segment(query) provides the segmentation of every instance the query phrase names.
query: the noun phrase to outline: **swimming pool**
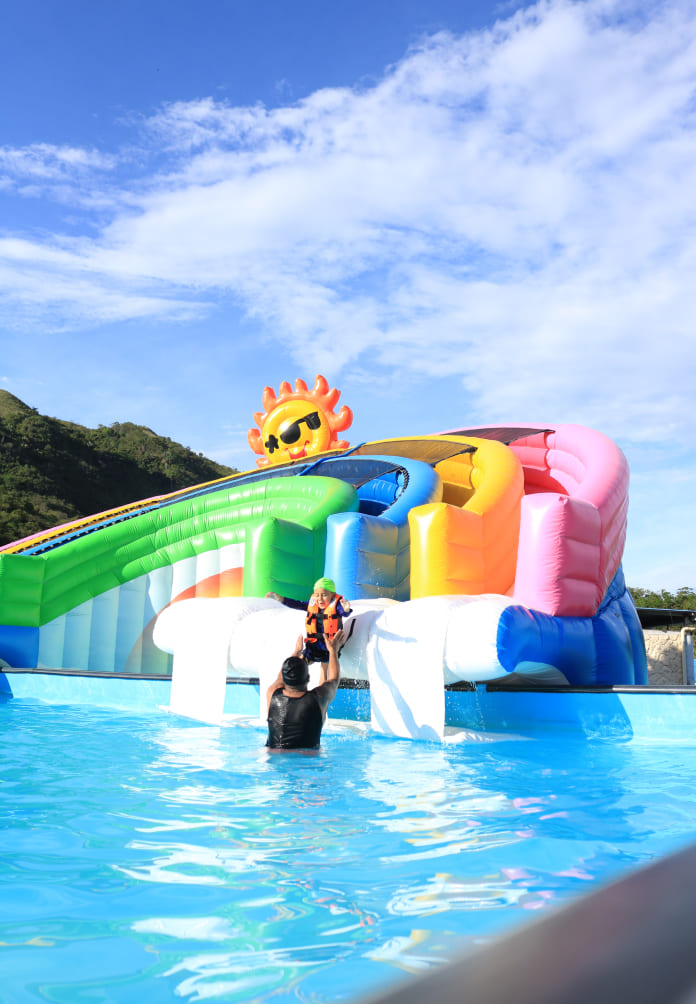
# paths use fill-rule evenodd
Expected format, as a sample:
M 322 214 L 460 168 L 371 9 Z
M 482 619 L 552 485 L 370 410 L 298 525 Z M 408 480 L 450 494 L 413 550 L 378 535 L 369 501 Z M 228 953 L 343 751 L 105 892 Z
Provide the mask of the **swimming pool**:
M 261 726 L 247 719 L 225 727 L 203 726 L 158 712 L 136 713 L 15 699 L 0 702 L 0 935 L 3 1000 L 13 1001 L 236 1001 L 352 1001 L 491 939 L 510 928 L 691 840 L 696 829 L 696 745 L 630 740 L 610 741 L 548 731 L 533 737 L 468 733 L 466 742 L 438 744 L 374 737 L 362 726 L 329 724 L 320 755 L 268 755 Z

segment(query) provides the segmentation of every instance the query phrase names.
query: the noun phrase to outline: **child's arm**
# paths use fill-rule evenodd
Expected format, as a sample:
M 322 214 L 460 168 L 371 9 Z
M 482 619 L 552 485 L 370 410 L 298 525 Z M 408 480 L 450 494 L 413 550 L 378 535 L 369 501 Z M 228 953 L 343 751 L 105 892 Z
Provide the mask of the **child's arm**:
M 274 592 L 270 591 L 265 594 L 266 598 L 271 598 L 279 602 L 285 606 L 292 609 L 300 609 L 305 610 L 307 606 L 307 602 L 295 600 L 287 597 L 284 597 Z

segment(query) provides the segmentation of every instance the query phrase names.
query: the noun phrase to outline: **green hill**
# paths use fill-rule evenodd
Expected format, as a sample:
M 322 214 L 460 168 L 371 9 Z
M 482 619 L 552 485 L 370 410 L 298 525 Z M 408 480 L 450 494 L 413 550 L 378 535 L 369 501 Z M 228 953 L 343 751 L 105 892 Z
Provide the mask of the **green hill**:
M 8 392 L 0 389 L 0 545 L 74 519 L 135 501 L 219 478 L 235 472 L 147 428 L 130 423 L 116 423 L 94 429 L 42 415 Z

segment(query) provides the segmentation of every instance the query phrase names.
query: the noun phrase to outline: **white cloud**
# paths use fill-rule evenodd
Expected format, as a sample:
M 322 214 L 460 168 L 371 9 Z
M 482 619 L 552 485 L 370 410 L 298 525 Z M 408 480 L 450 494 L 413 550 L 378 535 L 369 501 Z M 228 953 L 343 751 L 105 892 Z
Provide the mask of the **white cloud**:
M 696 151 L 693 96 L 696 79 L 696 11 L 691 0 L 650 7 L 627 0 L 570 3 L 561 0 L 522 10 L 488 30 L 459 37 L 444 33 L 425 39 L 371 88 L 322 90 L 289 107 L 235 107 L 210 99 L 169 104 L 142 125 L 144 141 L 167 168 L 135 176 L 136 159 L 43 144 L 0 154 L 0 164 L 13 184 L 65 183 L 84 207 L 86 185 L 105 206 L 113 198 L 113 215 L 94 240 L 86 222 L 82 238 L 34 241 L 9 238 L 0 242 L 0 287 L 12 301 L 61 310 L 75 321 L 154 316 L 185 318 L 230 292 L 290 350 L 313 336 L 319 369 L 334 370 L 336 338 L 342 338 L 342 362 L 358 370 L 369 356 L 377 364 L 438 375 L 458 375 L 471 398 L 488 414 L 564 414 L 627 437 L 638 423 L 657 437 L 671 435 L 691 397 L 695 376 L 688 321 L 694 314 Z M 670 358 L 682 356 L 679 381 L 654 358 L 658 346 Z M 105 198 L 100 186 L 102 171 L 116 172 L 120 191 Z
M 22 148 L 0 147 L 0 191 L 15 194 L 22 198 L 40 199 L 45 196 L 58 204 L 74 204 L 93 210 L 114 209 L 114 198 L 101 188 L 104 176 L 113 171 L 118 162 L 116 157 L 99 151 L 44 143 L 36 143 Z
M 40 179 L 73 178 L 76 173 L 97 170 L 112 170 L 116 162 L 114 157 L 97 151 L 42 143 L 36 143 L 23 148 L 0 147 L 0 171 L 16 178 L 25 179 L 29 178 Z
M 167 319 L 185 321 L 200 316 L 204 308 L 198 303 L 143 291 L 139 293 L 135 283 L 126 289 L 108 281 L 106 276 L 90 277 L 72 261 L 68 267 L 61 267 L 60 262 L 71 256 L 57 253 L 39 254 L 25 262 L 25 268 L 3 265 L 3 245 L 8 248 L 13 246 L 13 242 L 0 242 L 0 289 L 4 289 L 6 311 L 4 326 L 9 327 L 13 307 L 21 309 L 25 317 L 36 318 L 42 328 L 46 324 L 44 310 L 50 308 L 58 312 L 58 318 L 53 320 L 51 326 L 54 331 L 72 327 L 70 318 L 78 303 L 81 312 L 95 324 L 138 319 Z M 24 256 L 17 252 L 12 262 L 16 266 L 23 262 Z

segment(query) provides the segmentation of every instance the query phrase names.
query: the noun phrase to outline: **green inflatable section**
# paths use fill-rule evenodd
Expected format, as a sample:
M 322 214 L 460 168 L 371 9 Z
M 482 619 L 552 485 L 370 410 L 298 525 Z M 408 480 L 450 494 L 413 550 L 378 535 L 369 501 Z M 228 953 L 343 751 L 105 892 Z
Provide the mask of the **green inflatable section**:
M 174 562 L 234 543 L 245 543 L 243 595 L 262 596 L 269 590 L 300 598 L 310 594 L 314 580 L 323 574 L 326 538 L 326 519 L 333 513 L 359 510 L 357 491 L 350 485 L 332 478 L 305 476 L 276 478 L 206 493 L 131 517 L 73 539 L 41 555 L 0 554 L 0 624 L 39 627 L 101 593 Z

